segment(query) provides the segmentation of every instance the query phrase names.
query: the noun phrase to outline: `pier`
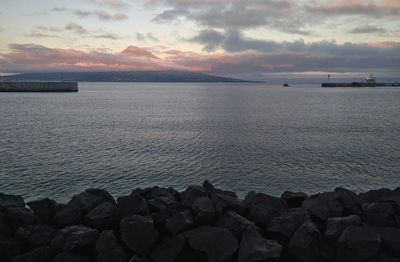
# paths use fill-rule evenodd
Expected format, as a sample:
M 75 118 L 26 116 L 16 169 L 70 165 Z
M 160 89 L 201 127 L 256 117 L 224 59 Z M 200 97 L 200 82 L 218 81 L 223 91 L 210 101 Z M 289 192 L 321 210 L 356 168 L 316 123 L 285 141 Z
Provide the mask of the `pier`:
M 78 92 L 78 82 L 0 82 L 0 92 Z

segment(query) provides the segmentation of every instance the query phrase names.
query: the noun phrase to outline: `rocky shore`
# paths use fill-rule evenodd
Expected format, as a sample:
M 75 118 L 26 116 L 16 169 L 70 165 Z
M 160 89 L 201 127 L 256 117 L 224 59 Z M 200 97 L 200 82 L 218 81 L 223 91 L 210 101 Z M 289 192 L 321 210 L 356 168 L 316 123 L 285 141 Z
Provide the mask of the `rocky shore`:
M 207 181 L 201 186 L 190 186 L 183 192 L 178 192 L 171 188 L 158 188 L 135 189 L 130 195 L 115 199 L 103 189 L 89 189 L 75 196 L 66 204 L 61 204 L 47 198 L 25 203 L 21 196 L 0 194 L 0 261 L 58 262 L 83 261 L 111 262 L 182 261 L 240 261 L 244 262 L 271 261 L 400 261 L 400 188 L 373 190 L 359 194 L 342 188 L 310 196 L 300 192 L 284 192 L 280 198 L 261 193 L 251 192 L 242 200 L 233 192 L 216 189 Z

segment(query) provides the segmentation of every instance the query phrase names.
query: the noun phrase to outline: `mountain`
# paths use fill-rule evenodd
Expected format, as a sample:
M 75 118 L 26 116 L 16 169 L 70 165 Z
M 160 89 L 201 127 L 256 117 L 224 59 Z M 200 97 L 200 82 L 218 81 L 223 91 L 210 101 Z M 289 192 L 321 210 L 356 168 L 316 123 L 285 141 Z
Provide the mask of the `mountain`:
M 176 71 L 119 71 L 117 72 L 58 72 L 36 73 L 27 73 L 5 76 L 0 76 L 0 80 L 5 81 L 66 81 L 89 82 L 253 82 L 244 80 L 197 73 L 190 72 Z

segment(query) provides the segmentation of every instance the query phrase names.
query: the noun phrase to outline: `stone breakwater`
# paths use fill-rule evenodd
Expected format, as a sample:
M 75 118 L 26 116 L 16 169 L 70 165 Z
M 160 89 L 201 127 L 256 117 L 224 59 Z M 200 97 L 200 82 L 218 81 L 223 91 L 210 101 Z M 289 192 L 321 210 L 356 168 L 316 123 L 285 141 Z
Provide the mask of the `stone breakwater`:
M 0 82 L 0 92 L 78 92 L 78 82 Z
M 178 192 L 171 188 L 158 188 L 135 189 L 130 195 L 122 196 L 115 200 L 109 193 L 101 189 L 89 189 L 75 196 L 66 204 L 61 204 L 47 198 L 25 203 L 21 196 L 0 194 L 0 261 L 60 262 L 65 261 L 110 261 L 114 262 L 177 261 L 319 261 L 400 261 L 400 188 L 392 190 L 386 189 L 373 190 L 359 194 L 342 188 L 310 196 L 300 192 L 284 192 L 281 197 L 274 197 L 263 193 L 249 192 L 243 200 L 238 199 L 235 193 L 214 188 L 207 180 L 202 186 L 189 186 L 184 192 Z

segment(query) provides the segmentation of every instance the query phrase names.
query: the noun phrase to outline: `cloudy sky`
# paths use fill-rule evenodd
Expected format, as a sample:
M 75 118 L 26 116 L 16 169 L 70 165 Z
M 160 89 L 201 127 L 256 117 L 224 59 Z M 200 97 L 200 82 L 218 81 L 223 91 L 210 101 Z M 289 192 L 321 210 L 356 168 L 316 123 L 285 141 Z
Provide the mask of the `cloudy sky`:
M 400 0 L 296 0 L 101 0 L 1 0 L 0 15 L 0 73 L 40 71 L 147 70 L 186 70 L 253 79 L 260 79 L 276 75 L 322 75 L 327 73 L 353 75 L 373 73 L 379 76 L 400 76 Z

